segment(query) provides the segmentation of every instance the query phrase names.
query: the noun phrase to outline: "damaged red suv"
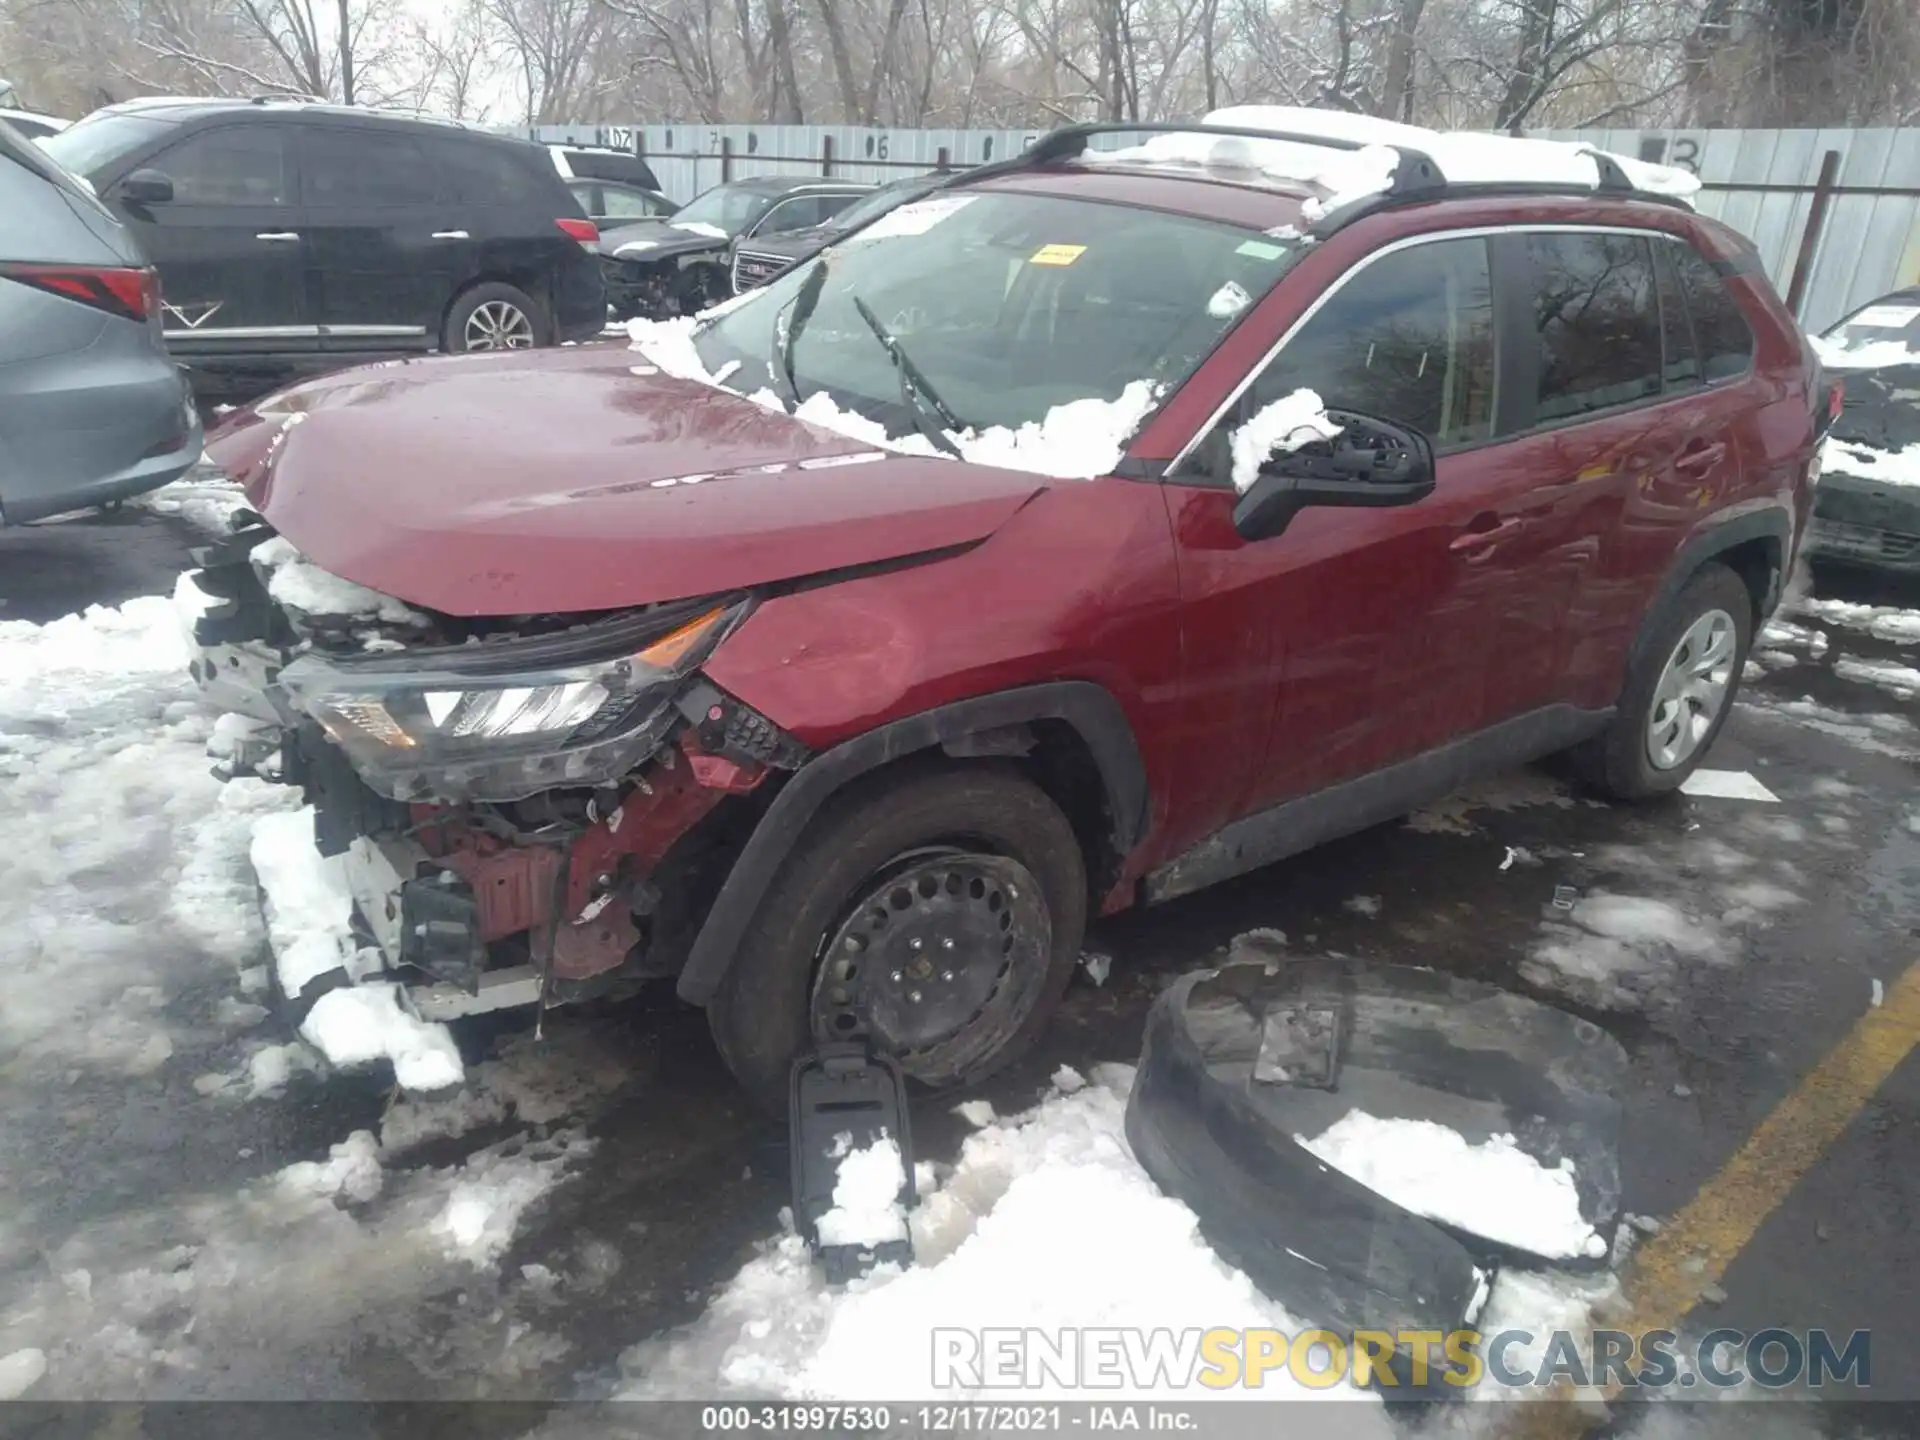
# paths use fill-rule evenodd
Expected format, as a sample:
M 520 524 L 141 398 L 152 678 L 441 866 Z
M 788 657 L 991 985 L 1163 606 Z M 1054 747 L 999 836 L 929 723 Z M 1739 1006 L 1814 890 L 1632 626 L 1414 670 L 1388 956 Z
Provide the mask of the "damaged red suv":
M 1690 209 L 1673 174 L 1572 146 L 1444 135 L 1303 112 L 1230 112 L 1197 127 L 1075 127 L 900 209 L 768 285 L 694 320 L 637 327 L 636 345 L 425 360 L 346 372 L 285 391 L 230 420 L 209 447 L 253 501 L 193 579 L 207 597 L 195 673 L 215 697 L 258 719 L 238 763 L 305 789 L 322 853 L 344 856 L 365 941 L 426 1016 L 574 1000 L 640 979 L 674 979 L 745 1086 L 778 1104 L 793 1060 L 817 1042 L 862 1037 L 929 1085 L 973 1080 L 1016 1056 L 1045 1024 L 1070 976 L 1088 916 L 1176 896 L 1409 810 L 1481 771 L 1565 751 L 1594 786 L 1624 798 L 1675 789 L 1726 720 L 1752 634 L 1774 605 L 1803 527 L 1827 397 L 1808 348 L 1741 237 Z M 1168 131 L 1116 152 L 1089 146 L 1117 129 Z

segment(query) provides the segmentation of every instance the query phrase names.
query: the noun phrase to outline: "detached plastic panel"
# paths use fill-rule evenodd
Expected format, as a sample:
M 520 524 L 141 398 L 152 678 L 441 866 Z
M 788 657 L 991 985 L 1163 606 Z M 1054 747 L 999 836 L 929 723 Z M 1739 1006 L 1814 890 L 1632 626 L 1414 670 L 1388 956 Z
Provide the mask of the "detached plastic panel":
M 870 1055 L 862 1043 L 825 1045 L 796 1061 L 791 1075 L 790 1137 L 794 1219 L 797 1231 L 810 1243 L 830 1282 L 842 1283 L 881 1263 L 912 1264 L 912 1244 L 904 1239 L 875 1246 L 822 1246 L 818 1234 L 818 1220 L 831 1209 L 840 1159 L 852 1151 L 867 1148 L 884 1136 L 892 1136 L 900 1149 L 903 1172 L 901 1206 L 907 1210 L 917 1201 L 908 1107 L 903 1076 L 892 1059 Z

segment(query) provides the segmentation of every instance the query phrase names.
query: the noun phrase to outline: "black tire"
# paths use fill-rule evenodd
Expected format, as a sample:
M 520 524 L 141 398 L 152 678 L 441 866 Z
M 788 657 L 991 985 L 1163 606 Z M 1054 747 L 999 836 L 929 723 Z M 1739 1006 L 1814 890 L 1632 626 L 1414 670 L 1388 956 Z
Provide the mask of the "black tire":
M 844 1032 L 818 1034 L 823 951 L 839 930 L 878 908 L 857 903 L 907 863 L 963 865 L 965 856 L 999 857 L 1029 871 L 1039 890 L 1020 899 L 1023 912 L 1043 905 L 1045 933 L 1030 923 L 1013 928 L 1024 939 L 995 977 L 989 999 L 947 1040 L 931 1050 L 899 1053 L 908 1076 L 935 1089 L 971 1084 L 1010 1063 L 1031 1046 L 1057 1007 L 1079 952 L 1086 917 L 1087 881 L 1078 842 L 1069 821 L 1044 793 L 1008 767 L 974 764 L 958 767 L 919 767 L 872 778 L 835 797 L 809 826 L 763 900 L 707 1013 L 723 1060 L 758 1104 L 774 1113 L 784 1113 L 793 1061 L 823 1038 L 849 1038 Z M 880 972 L 888 937 L 876 933 L 872 955 L 875 985 L 885 984 L 894 972 Z M 876 1031 L 877 1048 L 894 1050 Z
M 726 272 L 719 266 L 702 263 L 689 266 L 682 272 L 672 289 L 673 313 L 679 316 L 694 315 L 727 297 L 730 291 L 730 284 Z
M 501 282 L 487 282 L 474 286 L 457 296 L 448 313 L 442 335 L 443 348 L 448 353 L 466 353 L 500 347 L 492 347 L 470 343 L 469 323 L 484 306 L 505 306 L 517 311 L 525 319 L 532 346 L 511 348 L 545 347 L 553 343 L 552 323 L 543 306 L 520 288 Z
M 1702 565 L 1673 598 L 1645 621 L 1644 639 L 1629 674 L 1614 717 L 1606 730 L 1566 754 L 1576 776 L 1604 795 L 1625 801 L 1674 792 L 1703 761 L 1733 709 L 1753 634 L 1753 600 L 1742 579 L 1729 568 L 1713 562 Z M 1731 661 L 1731 677 L 1718 712 L 1698 744 L 1683 761 L 1666 769 L 1656 766 L 1649 751 L 1648 735 L 1657 684 L 1683 636 L 1696 622 L 1715 609 L 1730 616 L 1734 625 L 1734 651 Z

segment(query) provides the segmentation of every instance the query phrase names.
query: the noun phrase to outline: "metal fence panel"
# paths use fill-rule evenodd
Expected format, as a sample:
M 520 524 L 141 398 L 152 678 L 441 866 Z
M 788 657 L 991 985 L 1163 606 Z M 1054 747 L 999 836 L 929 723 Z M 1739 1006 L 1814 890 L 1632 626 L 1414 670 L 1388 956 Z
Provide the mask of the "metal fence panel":
M 1605 130 L 1533 132 L 1545 138 L 1585 141 L 1624 155 L 1683 166 L 1703 179 L 1699 208 L 1752 238 L 1777 289 L 1786 294 L 1801 252 L 1823 159 L 1830 149 L 1842 155 L 1837 184 L 1813 252 L 1799 312 L 1807 328 L 1819 330 L 1886 290 L 1920 281 L 1920 129 L 1804 130 Z M 639 126 L 541 126 L 530 132 L 539 141 L 598 145 L 646 155 L 667 194 L 682 202 L 726 178 L 772 173 L 823 174 L 875 185 L 947 164 L 957 168 L 1016 155 L 1044 132 L 1037 130 L 925 130 L 847 126 L 674 124 Z

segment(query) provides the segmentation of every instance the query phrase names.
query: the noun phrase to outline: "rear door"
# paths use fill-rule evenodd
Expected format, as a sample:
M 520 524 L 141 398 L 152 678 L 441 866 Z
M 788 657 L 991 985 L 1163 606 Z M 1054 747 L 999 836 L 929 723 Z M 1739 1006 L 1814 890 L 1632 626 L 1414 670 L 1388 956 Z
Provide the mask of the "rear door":
M 158 269 L 162 280 L 164 333 L 170 350 L 184 362 L 228 356 L 301 354 L 317 349 L 318 335 L 309 286 L 310 241 L 305 232 L 287 126 L 272 117 L 200 128 L 145 160 L 141 168 L 158 171 L 172 180 L 173 200 L 144 206 L 109 195 Z
M 437 341 L 441 319 L 461 276 L 471 267 L 475 241 L 456 207 L 439 200 L 440 178 L 421 139 L 397 129 L 307 124 L 297 128 L 301 194 L 316 278 L 318 315 L 323 348 L 342 351 L 423 350 Z

